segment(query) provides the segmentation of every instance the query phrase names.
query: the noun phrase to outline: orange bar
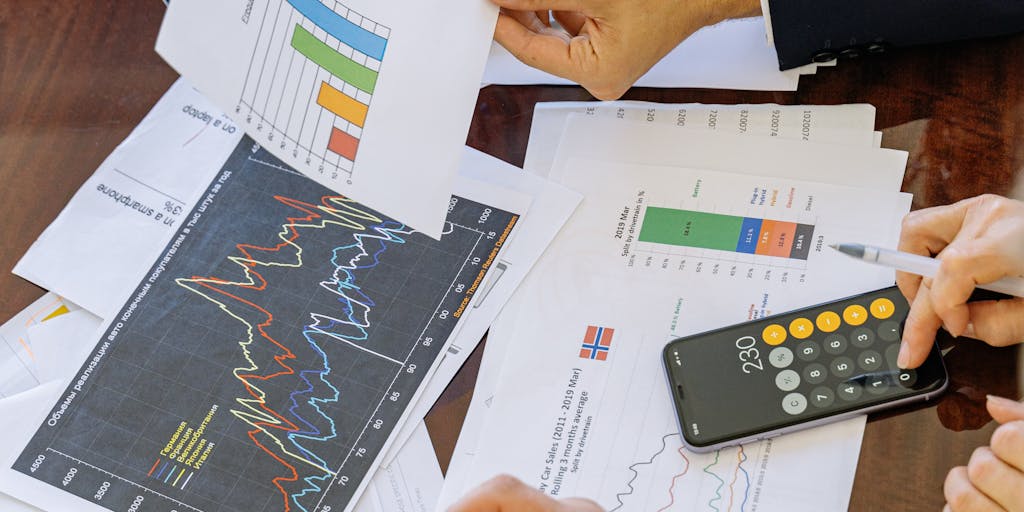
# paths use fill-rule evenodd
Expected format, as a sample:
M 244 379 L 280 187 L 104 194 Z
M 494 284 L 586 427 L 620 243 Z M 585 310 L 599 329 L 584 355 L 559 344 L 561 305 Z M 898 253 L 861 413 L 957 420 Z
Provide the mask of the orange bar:
M 327 149 L 351 161 L 355 160 L 356 153 L 358 148 L 359 140 L 351 135 L 333 126 Z
M 775 232 L 777 222 L 775 221 L 764 219 L 761 225 L 760 232 L 755 252 L 755 254 L 762 255 L 771 255 L 771 246 L 774 239 L 773 233 Z
M 769 254 L 772 256 L 784 257 L 789 258 L 796 230 L 796 224 L 791 222 L 775 221 L 773 228 Z
M 368 106 L 364 104 L 336 89 L 326 82 L 322 82 L 317 99 L 317 104 L 344 119 L 360 127 L 364 126 L 368 110 Z

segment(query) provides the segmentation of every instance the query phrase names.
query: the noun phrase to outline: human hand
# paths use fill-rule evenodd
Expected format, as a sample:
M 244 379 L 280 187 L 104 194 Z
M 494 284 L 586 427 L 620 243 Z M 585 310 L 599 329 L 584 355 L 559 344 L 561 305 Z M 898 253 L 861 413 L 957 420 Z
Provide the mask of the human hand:
M 989 396 L 987 404 L 988 411 L 1000 425 L 991 436 L 990 446 L 976 449 L 966 467 L 955 467 L 948 474 L 944 484 L 944 495 L 947 502 L 943 512 L 998 511 L 1024 511 L 1024 404 L 1003 398 Z
M 506 475 L 500 475 L 482 484 L 469 493 L 465 497 L 448 509 L 448 512 L 603 512 L 602 508 L 592 501 L 580 498 L 569 498 L 557 500 L 534 488 L 528 486 L 516 478 Z
M 983 195 L 948 205 L 911 212 L 903 221 L 899 250 L 929 256 L 936 255 L 942 261 L 934 279 L 923 279 L 919 276 L 897 272 L 897 285 L 912 304 L 905 326 L 897 364 L 902 368 L 915 368 L 925 361 L 933 343 L 936 332 L 941 325 L 954 336 L 964 335 L 981 340 L 993 346 L 1005 346 L 1024 341 L 1024 299 L 1018 298 L 994 301 L 966 302 L 977 284 L 990 283 L 1003 277 L 1024 275 L 1024 203 L 993 195 Z
M 698 29 L 727 19 L 758 15 L 760 11 L 760 0 L 491 0 L 502 8 L 495 31 L 495 39 L 522 62 L 550 73 L 579 83 L 598 99 L 617 99 L 641 76 L 682 41 Z M 549 12 L 564 29 L 551 26 Z

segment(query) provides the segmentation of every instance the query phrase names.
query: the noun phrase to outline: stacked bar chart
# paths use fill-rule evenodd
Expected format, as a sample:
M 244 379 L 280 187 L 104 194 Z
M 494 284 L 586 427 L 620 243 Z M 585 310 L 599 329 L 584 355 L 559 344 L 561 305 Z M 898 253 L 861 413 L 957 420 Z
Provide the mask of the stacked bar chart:
M 807 260 L 814 230 L 813 225 L 792 222 L 659 207 L 647 207 L 638 240 L 644 242 L 683 247 L 706 249 L 746 254 L 778 257 L 799 260 Z
M 250 63 L 239 104 L 236 109 L 259 132 L 267 132 L 267 139 L 294 157 L 303 158 L 308 166 L 317 167 L 322 175 L 327 171 L 352 174 L 391 30 L 337 2 L 322 3 L 317 0 L 277 0 L 277 5 L 272 1 L 261 22 L 259 38 Z

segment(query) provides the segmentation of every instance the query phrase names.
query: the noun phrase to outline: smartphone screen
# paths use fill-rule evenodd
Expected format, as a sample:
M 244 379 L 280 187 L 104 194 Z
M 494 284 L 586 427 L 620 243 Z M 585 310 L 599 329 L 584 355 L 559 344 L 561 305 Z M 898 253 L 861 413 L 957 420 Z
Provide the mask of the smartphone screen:
M 672 341 L 664 348 L 664 361 L 684 440 L 693 448 L 722 446 L 821 423 L 825 420 L 930 396 L 944 389 L 947 374 L 936 346 L 922 366 L 914 370 L 900 370 L 896 364 L 903 324 L 910 307 L 895 286 L 873 292 Z

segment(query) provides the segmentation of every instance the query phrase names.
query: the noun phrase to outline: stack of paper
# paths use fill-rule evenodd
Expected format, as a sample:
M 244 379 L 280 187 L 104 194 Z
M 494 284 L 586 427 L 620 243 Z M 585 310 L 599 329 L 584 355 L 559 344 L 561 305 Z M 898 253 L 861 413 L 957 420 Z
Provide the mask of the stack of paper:
M 129 509 L 138 498 L 179 510 L 242 509 L 314 509 L 405 510 L 433 510 L 442 477 L 421 420 L 580 200 L 579 194 L 466 148 L 440 241 L 326 189 L 286 166 L 249 138 L 198 92 L 179 80 L 87 182 L 19 263 L 15 272 L 99 315 L 78 311 L 45 323 L 50 333 L 3 334 L 9 348 L 21 350 L 2 364 L 12 367 L 7 417 L 18 417 L 1 452 L 0 491 L 48 510 Z M 49 317 L 57 299 L 46 299 L 12 322 Z
M 621 103 L 596 105 L 556 104 L 538 106 L 525 168 L 583 193 L 584 201 L 492 327 L 471 406 L 439 502 L 447 506 L 478 482 L 506 472 L 555 497 L 586 496 L 609 510 L 688 510 L 706 507 L 718 510 L 838 510 L 848 504 L 864 422 L 862 418 L 709 454 L 694 454 L 683 448 L 660 366 L 661 347 L 676 337 L 890 285 L 893 271 L 860 265 L 822 247 L 837 240 L 862 240 L 886 247 L 897 243 L 899 219 L 910 209 L 910 195 L 899 193 L 907 154 L 878 148 L 872 106 L 666 105 Z M 648 222 L 651 208 L 789 221 L 814 226 L 814 246 L 806 260 L 674 245 L 668 240 L 638 240 L 639 230 Z M 605 358 L 586 357 L 585 342 L 588 331 L 602 328 L 614 332 Z

